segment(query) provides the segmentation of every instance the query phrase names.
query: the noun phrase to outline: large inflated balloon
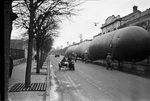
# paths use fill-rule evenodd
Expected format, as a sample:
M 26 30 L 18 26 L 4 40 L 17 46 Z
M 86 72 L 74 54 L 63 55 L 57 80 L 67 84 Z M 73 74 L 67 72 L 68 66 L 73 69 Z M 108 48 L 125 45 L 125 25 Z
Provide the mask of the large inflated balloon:
M 75 51 L 78 57 L 82 57 L 86 52 L 87 54 L 89 50 L 89 46 L 91 42 L 92 41 L 85 41 L 81 43 L 77 46 L 77 47 Z
M 75 53 L 75 51 L 78 45 L 75 45 L 68 47 L 65 52 L 65 56 L 69 56 L 73 54 L 71 53 Z
M 148 31 L 141 27 L 135 26 L 129 26 L 131 27 L 127 27 L 107 33 L 103 35 L 95 37 L 90 44 L 89 49 L 89 53 L 94 57 L 93 60 L 102 59 L 106 59 L 107 54 L 110 53 L 112 54 L 113 58 L 117 60 L 133 61 L 140 61 L 146 58 L 150 55 L 150 34 Z

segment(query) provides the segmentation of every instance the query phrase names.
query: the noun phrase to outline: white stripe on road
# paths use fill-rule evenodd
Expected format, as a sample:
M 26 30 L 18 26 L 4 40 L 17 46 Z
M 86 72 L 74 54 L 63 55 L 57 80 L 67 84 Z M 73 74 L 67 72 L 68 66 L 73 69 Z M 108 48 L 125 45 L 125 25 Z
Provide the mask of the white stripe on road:
M 51 84 L 50 95 L 50 101 L 58 101 L 59 96 L 56 90 L 57 90 L 58 86 L 56 83 L 55 78 L 54 80 L 55 76 L 52 66 L 50 61 L 50 67 L 51 75 L 52 79 L 51 77 L 51 82 L 52 86 Z
M 83 96 L 83 94 L 79 91 L 79 89 L 77 88 L 77 85 L 73 81 L 68 74 L 66 74 L 67 77 L 66 78 L 70 81 L 70 83 L 72 83 L 72 84 L 76 88 L 76 94 L 78 95 L 78 97 L 80 97 L 78 98 L 78 101 L 90 101 L 88 99 Z M 80 99 L 79 98 L 80 98 Z

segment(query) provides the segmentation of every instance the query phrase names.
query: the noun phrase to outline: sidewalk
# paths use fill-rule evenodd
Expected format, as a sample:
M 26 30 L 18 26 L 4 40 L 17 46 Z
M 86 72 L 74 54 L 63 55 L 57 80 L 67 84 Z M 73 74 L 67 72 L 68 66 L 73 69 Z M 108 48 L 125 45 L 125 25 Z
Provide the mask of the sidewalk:
M 46 101 L 47 90 L 43 91 L 27 91 L 11 92 L 9 90 L 8 94 L 8 97 L 10 101 Z M 8 89 L 10 90 L 13 86 L 14 85 L 17 83 L 23 83 L 24 85 L 25 81 L 25 75 L 26 67 L 26 63 L 22 63 L 22 64 L 16 66 L 15 65 L 12 73 L 12 76 L 9 80 L 9 85 Z M 31 72 L 34 72 L 31 75 L 31 83 L 39 83 L 37 84 L 41 83 L 39 84 L 43 83 L 48 84 L 47 82 L 47 78 L 49 73 L 47 73 L 47 69 L 45 68 L 49 67 L 46 61 L 45 63 L 44 63 L 42 68 L 43 68 L 45 69 L 40 69 L 40 71 L 41 73 L 45 73 L 46 74 L 35 74 L 36 71 L 35 66 L 36 68 L 36 63 L 34 62 L 32 62 L 32 67 Z M 49 86 L 49 85 L 47 86 L 41 86 L 46 88 L 46 90 Z M 38 87 L 40 87 L 39 85 Z

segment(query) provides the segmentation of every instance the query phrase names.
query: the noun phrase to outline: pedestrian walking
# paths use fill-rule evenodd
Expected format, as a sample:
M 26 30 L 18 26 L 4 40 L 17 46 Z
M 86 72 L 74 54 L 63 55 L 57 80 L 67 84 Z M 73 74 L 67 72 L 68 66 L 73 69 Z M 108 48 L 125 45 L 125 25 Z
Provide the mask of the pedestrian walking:
M 9 78 L 11 78 L 13 69 L 13 60 L 11 56 L 10 57 L 10 61 L 9 74 Z
M 109 52 L 106 58 L 107 65 L 106 68 L 109 69 L 109 67 L 112 71 L 112 56 L 110 54 Z
M 86 52 L 84 55 L 84 62 L 87 63 L 88 63 L 88 54 Z
M 78 54 L 74 53 L 74 57 L 75 63 L 77 60 L 77 55 Z

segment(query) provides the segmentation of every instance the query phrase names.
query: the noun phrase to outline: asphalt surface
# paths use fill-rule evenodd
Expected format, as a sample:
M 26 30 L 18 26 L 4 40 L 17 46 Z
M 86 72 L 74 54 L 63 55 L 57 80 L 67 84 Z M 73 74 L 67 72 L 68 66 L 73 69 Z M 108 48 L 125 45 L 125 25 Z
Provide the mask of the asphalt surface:
M 62 58 L 63 57 L 59 57 L 55 58 L 54 56 L 50 56 L 51 64 L 51 72 L 53 72 L 55 76 L 54 77 L 57 86 L 56 91 L 57 95 L 58 95 L 55 101 L 150 101 L 150 80 L 149 78 L 145 78 L 135 75 L 122 72 L 115 70 L 107 70 L 105 67 L 89 63 L 87 64 L 80 62 L 82 61 L 77 61 L 75 64 L 75 70 L 58 70 L 58 63 Z

